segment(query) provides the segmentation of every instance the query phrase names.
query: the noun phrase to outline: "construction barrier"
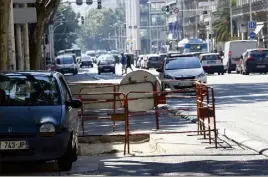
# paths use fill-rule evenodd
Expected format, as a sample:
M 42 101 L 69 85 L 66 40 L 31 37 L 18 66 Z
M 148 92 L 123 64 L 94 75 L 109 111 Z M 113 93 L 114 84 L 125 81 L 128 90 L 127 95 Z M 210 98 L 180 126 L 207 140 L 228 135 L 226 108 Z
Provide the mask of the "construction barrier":
M 166 91 L 159 91 L 158 84 L 147 81 L 142 82 L 137 82 L 125 84 L 83 84 L 71 85 L 72 93 L 73 91 L 75 97 L 81 99 L 83 105 L 79 114 L 82 124 L 83 137 L 88 135 L 85 135 L 84 122 L 92 120 L 107 119 L 112 121 L 113 132 L 115 129 L 115 122 L 119 121 L 124 122 L 124 134 L 125 138 L 124 149 L 124 154 L 130 153 L 130 135 L 137 135 L 140 133 L 130 133 L 130 126 L 129 122 L 131 117 L 138 116 L 142 117 L 146 115 L 155 115 L 155 129 L 160 130 L 159 117 L 163 113 L 169 111 L 164 109 L 159 109 L 159 105 L 167 104 L 167 100 L 181 98 L 194 99 L 196 102 L 196 114 L 191 115 L 197 117 L 197 130 L 187 131 L 179 131 L 175 132 L 169 131 L 152 131 L 151 134 L 166 134 L 195 133 L 203 135 L 206 140 L 207 136 L 207 132 L 210 144 L 214 139 L 215 146 L 217 149 L 217 134 L 215 112 L 214 89 L 204 84 L 196 81 L 194 89 L 196 93 L 194 96 L 181 95 L 187 92 L 187 89 L 182 89 Z M 133 110 L 133 105 L 141 103 L 142 102 L 146 105 L 153 103 L 153 108 L 149 111 L 145 111 Z M 134 91 L 128 91 L 135 87 L 142 88 L 138 85 L 146 86 L 152 88 L 152 91 Z M 107 116 L 100 116 L 94 113 L 94 112 L 102 111 L 107 113 Z M 191 108 L 176 108 L 176 110 L 188 110 Z M 174 82 L 178 82 L 178 80 L 174 80 Z M 128 108 L 132 106 L 132 110 Z

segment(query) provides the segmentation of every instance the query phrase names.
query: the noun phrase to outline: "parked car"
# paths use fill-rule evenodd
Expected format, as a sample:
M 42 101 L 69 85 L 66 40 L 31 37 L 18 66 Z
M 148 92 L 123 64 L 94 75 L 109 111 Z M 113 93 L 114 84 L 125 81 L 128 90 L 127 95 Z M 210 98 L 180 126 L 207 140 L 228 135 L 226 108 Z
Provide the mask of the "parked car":
M 112 54 L 117 64 L 118 62 L 118 65 L 121 61 L 121 55 L 117 54 Z
M 160 56 L 157 54 L 149 54 L 151 55 L 147 55 L 146 62 L 145 60 L 144 67 L 145 69 L 156 68 L 160 68 L 161 66 L 162 65 Z
M 72 167 L 72 163 L 77 160 L 78 144 L 79 121 L 77 109 L 82 106 L 82 101 L 73 98 L 69 87 L 63 75 L 57 72 L 39 71 L 33 71 L 29 72 L 0 72 L 0 110 L 1 114 L 0 123 L 0 135 L 1 162 L 19 162 L 23 161 L 30 162 L 43 162 L 56 160 L 60 171 L 69 171 Z
M 98 59 L 98 74 L 100 75 L 102 73 L 113 72 L 111 73 L 115 74 L 115 70 L 116 62 L 113 56 L 111 55 L 101 55 Z
M 260 73 L 260 74 L 268 72 L 268 49 L 250 49 L 243 53 L 243 54 L 239 60 L 236 65 L 236 72 L 239 73 L 246 75 L 248 75 L 251 73 Z
M 167 57 L 164 62 L 163 66 L 157 70 L 159 73 L 159 78 L 161 82 L 162 88 L 162 90 L 169 89 L 173 90 L 182 89 L 187 89 L 190 91 L 194 91 L 195 89 L 195 81 L 198 80 L 202 82 L 202 83 L 206 83 L 207 82 L 207 78 L 202 66 L 198 58 L 196 57 L 178 57 L 174 56 L 176 57 Z
M 51 70 L 57 71 L 63 74 L 70 73 L 72 73 L 74 75 L 78 74 L 78 71 L 79 65 L 76 60 L 75 56 L 73 55 L 65 54 L 67 55 L 61 55 L 56 57 L 55 61 L 53 63 L 53 69 Z
M 225 43 L 225 47 L 223 61 L 224 67 L 226 72 L 227 71 L 229 73 L 236 70 L 236 64 L 237 62 L 240 58 L 242 54 L 243 53 L 249 49 L 253 49 L 257 48 L 257 41 L 255 40 L 236 40 L 232 41 L 229 41 Z
M 202 65 L 205 72 L 209 74 L 219 73 L 217 74 L 219 75 L 224 75 L 224 73 L 225 73 L 223 64 L 221 56 L 220 57 L 219 53 L 207 53 L 205 54 L 201 54 L 200 57 L 200 61 Z
M 81 62 L 80 67 L 86 66 L 87 67 L 93 67 L 93 61 L 92 57 L 88 56 L 82 56 L 81 58 Z

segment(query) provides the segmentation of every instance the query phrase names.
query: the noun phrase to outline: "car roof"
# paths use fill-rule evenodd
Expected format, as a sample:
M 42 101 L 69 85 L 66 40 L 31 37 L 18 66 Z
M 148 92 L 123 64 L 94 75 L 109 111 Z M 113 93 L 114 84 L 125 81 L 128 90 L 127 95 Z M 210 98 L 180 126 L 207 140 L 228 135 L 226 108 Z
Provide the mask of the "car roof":
M 201 56 L 214 55 L 219 55 L 219 53 L 204 53 L 199 56 Z
M 171 58 L 182 57 L 192 57 L 195 55 L 192 53 L 183 53 L 181 54 L 177 53 L 175 54 L 169 54 L 168 53 L 167 58 Z
M 67 56 L 70 57 L 71 57 L 75 54 L 62 54 L 64 55 L 59 55 L 55 58 L 62 58 Z
M 250 49 L 246 50 L 249 52 L 251 51 L 262 50 L 266 50 L 267 52 L 268 48 L 253 48 L 255 49 Z
M 33 71 L 1 71 L 0 74 L 11 75 L 20 75 L 27 76 L 25 75 L 40 76 L 53 76 L 53 74 L 57 73 L 54 71 L 45 71 L 39 70 L 35 70 Z
M 178 56 L 176 57 L 166 58 L 166 60 L 172 60 L 183 59 L 187 58 L 187 59 L 191 58 L 199 60 L 199 58 L 195 56 L 184 56 L 186 57 L 182 56 Z
M 145 56 L 149 57 L 159 57 L 159 55 L 157 54 L 149 54 Z

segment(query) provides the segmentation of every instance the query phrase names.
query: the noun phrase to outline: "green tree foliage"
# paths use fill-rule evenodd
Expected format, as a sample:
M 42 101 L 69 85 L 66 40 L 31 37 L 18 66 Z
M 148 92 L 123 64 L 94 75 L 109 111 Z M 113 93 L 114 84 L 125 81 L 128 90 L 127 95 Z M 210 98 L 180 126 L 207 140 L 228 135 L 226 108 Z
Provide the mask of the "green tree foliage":
M 80 14 L 76 14 L 71 6 L 65 5 L 60 5 L 55 14 L 54 19 L 54 29 L 55 27 L 54 34 L 54 40 L 55 54 L 60 50 L 71 48 L 73 43 L 75 43 L 77 38 L 77 33 L 80 28 L 79 23 Z
M 93 9 L 89 10 L 87 15 L 85 18 L 85 23 L 86 24 L 82 25 L 81 30 L 79 34 L 78 44 L 80 48 L 84 51 L 88 50 L 103 49 L 110 49 L 110 41 L 108 40 L 109 36 L 114 36 L 115 32 L 115 27 L 112 26 L 120 21 L 124 21 L 124 16 L 121 10 L 117 9 L 103 8 L 105 9 Z
M 218 6 L 217 11 L 213 14 L 216 18 L 217 19 L 213 24 L 213 28 L 216 35 L 216 40 L 217 42 L 222 41 L 228 41 L 230 38 L 230 30 L 231 32 L 230 25 L 230 19 L 231 21 L 230 14 L 230 1 L 228 0 L 223 0 L 220 6 Z M 232 6 L 234 6 L 236 5 L 236 1 L 234 0 L 232 0 Z M 233 21 L 233 27 L 235 27 L 235 21 Z M 233 28 L 235 33 L 236 28 Z

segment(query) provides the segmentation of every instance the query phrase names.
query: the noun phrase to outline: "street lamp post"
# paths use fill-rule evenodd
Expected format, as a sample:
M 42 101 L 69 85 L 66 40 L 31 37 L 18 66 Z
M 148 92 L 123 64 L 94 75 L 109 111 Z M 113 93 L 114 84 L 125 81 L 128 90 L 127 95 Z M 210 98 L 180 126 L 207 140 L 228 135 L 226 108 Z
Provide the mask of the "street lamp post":
M 49 42 L 50 56 L 50 60 L 51 60 L 55 57 L 54 48 L 54 33 L 55 29 L 63 24 L 64 23 L 61 23 L 59 24 L 54 27 L 53 23 L 52 25 L 49 25 Z

